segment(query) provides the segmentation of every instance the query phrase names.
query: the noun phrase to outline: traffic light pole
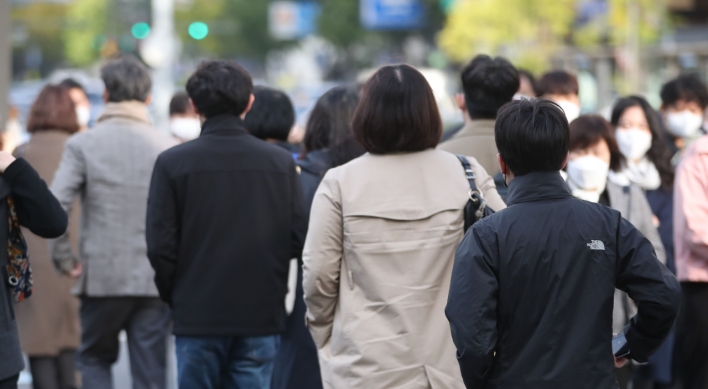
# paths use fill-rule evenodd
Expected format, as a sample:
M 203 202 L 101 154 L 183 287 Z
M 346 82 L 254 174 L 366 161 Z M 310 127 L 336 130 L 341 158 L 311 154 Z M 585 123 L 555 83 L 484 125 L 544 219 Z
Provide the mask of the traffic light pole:
M 9 97 L 11 74 L 11 0 L 0 0 L 0 131 L 4 131 L 9 114 Z
M 161 49 L 163 56 L 160 61 L 153 66 L 153 117 L 155 127 L 163 131 L 169 131 L 168 126 L 168 108 L 174 89 L 172 70 L 176 60 L 176 55 L 174 25 L 174 0 L 152 0 L 152 32 L 155 36 L 156 41 Z

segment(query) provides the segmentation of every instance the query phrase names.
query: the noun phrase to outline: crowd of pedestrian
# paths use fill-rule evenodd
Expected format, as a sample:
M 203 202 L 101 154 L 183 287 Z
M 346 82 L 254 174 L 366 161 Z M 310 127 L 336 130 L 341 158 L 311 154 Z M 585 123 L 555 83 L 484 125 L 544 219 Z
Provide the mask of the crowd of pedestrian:
M 461 92 L 456 98 L 465 125 L 445 134 L 433 91 L 422 73 L 407 64 L 380 67 L 364 85 L 334 87 L 319 98 L 308 117 L 302 142 L 291 143 L 296 111 L 286 92 L 254 84 L 248 71 L 231 60 L 203 61 L 170 104 L 169 129 L 154 128 L 149 118 L 152 83 L 147 68 L 131 56 L 112 60 L 102 68 L 105 108 L 94 124 L 90 119 L 90 103 L 81 85 L 71 79 L 43 88 L 27 117 L 28 142 L 0 155 L 0 220 L 0 240 L 7 239 L 7 251 L 0 251 L 0 389 L 15 388 L 26 354 L 35 389 L 111 389 L 123 331 L 126 335 L 134 389 L 167 388 L 167 345 L 174 333 L 179 388 L 214 388 L 313 389 L 322 388 L 708 388 L 708 138 L 705 126 L 708 88 L 696 75 L 683 75 L 663 85 L 659 111 L 638 95 L 619 97 L 608 116 L 581 113 L 579 80 L 572 73 L 556 69 L 537 78 L 503 58 L 478 55 L 460 71 Z M 616 339 L 625 339 L 630 353 L 612 355 Z

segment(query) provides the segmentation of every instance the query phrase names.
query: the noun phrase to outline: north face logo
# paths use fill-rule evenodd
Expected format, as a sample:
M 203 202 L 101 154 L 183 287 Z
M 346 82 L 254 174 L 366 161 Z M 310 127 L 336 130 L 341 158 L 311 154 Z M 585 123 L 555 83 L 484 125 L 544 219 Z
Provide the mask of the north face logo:
M 592 240 L 591 242 L 586 245 L 592 250 L 604 251 L 605 249 L 604 243 L 602 241 L 598 240 Z

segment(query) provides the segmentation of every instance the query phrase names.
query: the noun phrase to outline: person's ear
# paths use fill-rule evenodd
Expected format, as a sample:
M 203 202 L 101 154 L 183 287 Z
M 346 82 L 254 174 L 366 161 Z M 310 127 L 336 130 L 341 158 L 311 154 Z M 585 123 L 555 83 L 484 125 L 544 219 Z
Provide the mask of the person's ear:
M 109 101 L 109 95 L 107 89 L 104 89 L 103 94 L 103 100 L 106 105 Z
M 145 105 L 150 105 L 153 99 L 153 98 L 152 94 L 148 94 L 148 95 L 145 100 L 145 102 L 144 100 Z
M 499 153 L 497 155 L 497 159 L 500 167 L 501 169 L 501 173 L 504 175 L 508 175 L 510 172 L 508 166 Z
M 466 106 L 465 97 L 463 93 L 460 93 L 456 94 L 456 99 L 457 105 L 460 110 L 464 112 L 467 110 Z
M 246 115 L 251 109 L 255 100 L 255 97 L 252 93 L 250 96 L 249 102 L 246 108 L 242 114 L 240 119 L 244 119 Z
M 195 105 L 191 98 L 188 101 L 192 109 L 195 113 L 198 116 L 202 116 L 201 112 L 198 109 Z
M 566 156 L 563 162 L 562 166 L 560 170 L 566 169 L 565 168 L 568 162 L 569 158 L 569 151 L 566 155 Z
M 194 112 L 200 120 L 201 123 L 203 124 L 206 119 L 196 106 L 192 100 L 191 97 L 188 101 Z

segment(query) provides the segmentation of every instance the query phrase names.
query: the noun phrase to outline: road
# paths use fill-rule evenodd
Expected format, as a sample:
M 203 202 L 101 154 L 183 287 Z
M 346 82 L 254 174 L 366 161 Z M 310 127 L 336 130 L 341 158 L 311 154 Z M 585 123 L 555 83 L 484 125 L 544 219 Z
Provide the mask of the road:
M 114 389 L 132 389 L 132 382 L 130 374 L 130 365 L 128 356 L 127 343 L 125 333 L 121 333 L 121 348 L 118 361 L 113 367 Z M 168 364 L 168 389 L 176 389 L 176 361 L 174 355 L 174 344 L 173 340 L 169 344 L 168 355 L 169 359 Z M 21 375 L 18 389 L 32 389 L 31 382 L 31 375 L 27 368 Z

